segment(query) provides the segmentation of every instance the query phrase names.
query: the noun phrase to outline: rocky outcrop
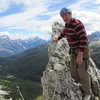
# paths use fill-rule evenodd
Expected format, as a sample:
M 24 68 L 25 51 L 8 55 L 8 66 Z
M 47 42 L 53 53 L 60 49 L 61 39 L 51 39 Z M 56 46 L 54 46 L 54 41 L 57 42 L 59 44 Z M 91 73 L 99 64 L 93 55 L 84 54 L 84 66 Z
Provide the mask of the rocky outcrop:
M 1 90 L 3 89 L 3 85 L 0 84 L 0 100 L 12 100 L 12 98 L 8 99 L 4 98 L 6 97 L 4 96 L 9 94 L 8 91 Z
M 78 85 L 71 76 L 69 69 L 69 58 L 70 58 L 68 53 L 69 49 L 68 45 L 66 41 L 66 39 L 62 38 L 64 39 L 62 39 L 56 43 L 50 43 L 49 48 L 48 46 L 48 51 L 49 61 L 45 71 L 43 73 L 43 77 L 41 79 L 43 90 L 43 100 L 82 100 L 82 93 Z M 89 70 L 89 71 L 91 75 L 91 81 L 92 85 L 93 95 L 91 99 L 92 100 L 99 100 L 100 98 L 100 72 L 96 67 L 96 66 L 92 60 L 93 59 L 90 59 Z M 59 36 L 61 31 L 62 31 L 63 27 L 63 25 L 58 23 L 59 22 L 55 22 L 52 28 L 53 32 L 52 33 L 52 39 L 54 39 Z

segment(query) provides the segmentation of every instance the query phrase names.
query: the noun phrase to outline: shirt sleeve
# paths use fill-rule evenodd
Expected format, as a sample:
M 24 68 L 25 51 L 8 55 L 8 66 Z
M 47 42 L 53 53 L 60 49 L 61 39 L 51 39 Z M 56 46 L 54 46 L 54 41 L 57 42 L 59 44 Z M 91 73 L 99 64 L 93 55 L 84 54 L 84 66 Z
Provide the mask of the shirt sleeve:
M 86 48 L 88 43 L 88 39 L 84 25 L 81 23 L 77 25 L 75 29 L 75 31 L 77 34 L 79 38 L 80 43 L 79 50 L 79 51 L 83 52 L 85 48 Z
M 65 35 L 65 27 L 58 38 L 58 40 L 63 39 L 61 38 L 65 37 L 66 33 Z

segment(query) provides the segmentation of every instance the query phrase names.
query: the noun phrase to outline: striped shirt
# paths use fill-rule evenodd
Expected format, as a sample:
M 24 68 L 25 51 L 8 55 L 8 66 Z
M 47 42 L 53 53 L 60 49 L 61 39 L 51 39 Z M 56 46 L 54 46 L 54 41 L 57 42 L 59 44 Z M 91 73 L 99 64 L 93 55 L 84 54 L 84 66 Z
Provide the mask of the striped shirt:
M 81 21 L 74 18 L 73 17 L 70 24 L 68 24 L 66 23 L 64 28 L 61 34 L 58 38 L 58 40 L 62 39 L 64 36 L 67 40 L 70 48 L 75 49 L 75 48 L 79 48 L 79 51 L 83 52 L 86 47 L 88 43 L 88 39 L 85 28 Z

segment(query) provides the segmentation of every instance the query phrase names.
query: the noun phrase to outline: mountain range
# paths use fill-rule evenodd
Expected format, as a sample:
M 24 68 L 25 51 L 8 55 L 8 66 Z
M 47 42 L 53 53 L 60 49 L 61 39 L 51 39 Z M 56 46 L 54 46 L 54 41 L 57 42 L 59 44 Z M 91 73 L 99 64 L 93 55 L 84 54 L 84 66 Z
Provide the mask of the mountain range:
M 100 41 L 95 41 L 97 42 L 92 42 L 91 45 L 93 50 L 92 57 L 92 58 L 96 64 L 99 69 L 100 69 L 100 60 L 99 62 L 100 56 Z
M 6 35 L 2 35 L 1 37 L 0 35 L 0 56 L 9 56 L 14 55 L 28 49 L 33 48 L 34 48 L 40 45 L 48 42 L 48 40 L 44 40 L 39 37 L 36 37 L 24 39 L 13 39 L 15 40 L 10 39 L 10 37 Z
M 48 47 L 49 43 L 45 43 L 45 44 L 40 45 L 37 47 L 29 49 L 19 53 L 19 54 L 8 57 L 0 57 L 0 74 L 1 76 L 7 75 L 9 75 L 7 74 L 12 75 L 22 78 L 34 81 L 40 81 L 40 78 L 42 74 L 43 70 L 45 70 L 45 66 L 47 65 L 48 59 Z M 92 41 L 93 52 L 93 56 L 92 57 L 95 62 L 98 66 L 99 69 L 100 67 L 99 68 L 100 64 L 98 60 L 96 60 L 100 58 L 99 56 L 100 50 L 100 42 L 97 43 L 97 41 L 93 43 Z
M 3 35 L 5 34 L 1 35 L 0 36 L 0 57 L 11 56 L 11 55 L 15 55 L 28 49 L 34 48 L 39 46 L 40 45 L 45 44 L 43 43 L 47 43 L 51 40 L 46 40 L 39 37 L 38 36 L 26 38 L 24 39 L 19 38 L 13 39 L 11 39 L 9 35 Z M 88 35 L 90 43 L 91 42 L 100 40 L 100 32 L 94 32 L 90 35 Z
M 98 32 L 93 32 L 92 34 L 88 35 L 90 43 L 91 42 L 96 41 L 100 41 L 100 32 L 96 31 Z
M 37 98 L 41 98 L 42 92 L 42 87 L 40 82 L 41 78 L 42 74 L 43 76 L 43 71 L 44 71 L 48 62 L 48 43 L 46 43 L 41 45 L 40 45 L 37 47 L 29 49 L 12 56 L 8 57 L 0 57 L 0 83 L 6 88 L 3 90 L 8 91 L 10 91 L 9 95 L 6 95 L 6 99 L 11 98 L 9 97 L 13 98 L 13 100 L 21 99 L 21 98 L 18 92 L 18 89 L 16 89 L 16 86 L 19 86 L 19 88 L 22 94 L 23 94 L 24 100 L 41 100 Z
M 0 57 L 0 76 L 13 75 L 17 77 L 19 77 L 23 79 L 35 81 L 40 81 L 40 77 L 42 76 L 43 70 L 45 70 L 46 64 L 47 66 L 48 58 L 48 44 L 45 44 L 41 45 L 35 48 L 29 49 L 16 55 L 9 57 Z

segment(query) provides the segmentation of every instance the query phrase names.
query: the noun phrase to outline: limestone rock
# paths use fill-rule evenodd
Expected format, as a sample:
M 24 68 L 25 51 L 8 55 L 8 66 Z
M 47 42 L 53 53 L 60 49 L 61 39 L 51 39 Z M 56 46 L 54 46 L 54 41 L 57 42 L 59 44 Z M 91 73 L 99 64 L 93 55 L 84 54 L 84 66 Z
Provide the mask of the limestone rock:
M 80 89 L 78 85 L 71 76 L 69 69 L 69 58 L 70 58 L 68 53 L 69 49 L 66 39 L 62 38 L 64 39 L 62 39 L 56 43 L 50 43 L 49 47 L 48 48 L 48 52 L 49 60 L 46 69 L 43 73 L 43 77 L 41 79 L 43 90 L 43 100 L 82 100 L 82 94 Z M 93 94 L 93 98 L 92 96 L 91 100 L 100 100 L 100 70 L 96 68 L 96 66 L 92 60 L 91 58 L 90 60 L 89 69 L 91 75 L 91 79 Z M 53 39 L 57 38 L 60 34 L 63 28 L 63 25 L 57 22 L 56 21 L 52 27 L 52 39 Z

